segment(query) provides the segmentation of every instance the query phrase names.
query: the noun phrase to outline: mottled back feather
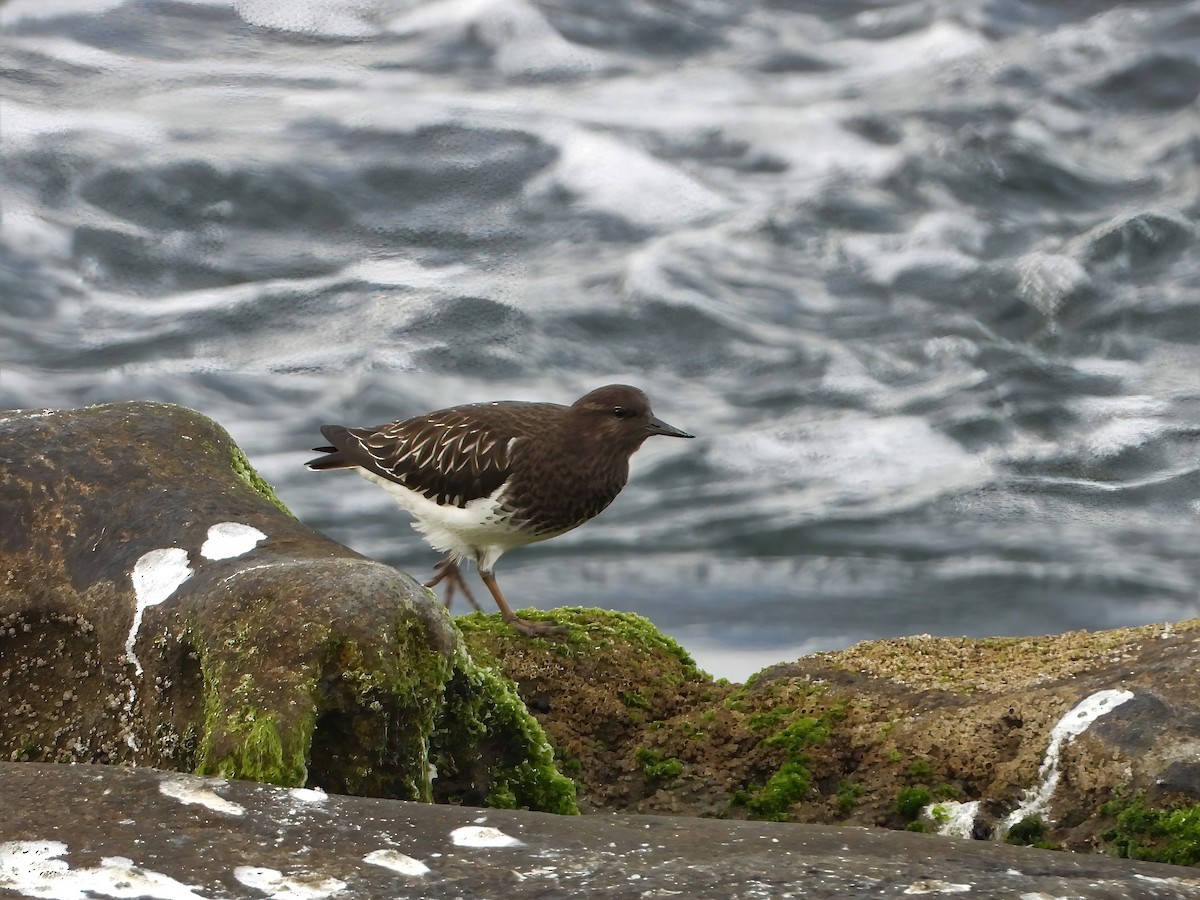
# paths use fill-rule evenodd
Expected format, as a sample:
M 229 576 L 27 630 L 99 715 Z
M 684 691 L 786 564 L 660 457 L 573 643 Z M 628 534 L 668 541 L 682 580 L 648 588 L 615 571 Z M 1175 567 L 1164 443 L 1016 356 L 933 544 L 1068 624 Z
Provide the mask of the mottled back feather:
M 377 427 L 348 428 L 341 426 L 323 426 L 321 432 L 334 446 L 336 453 L 309 463 L 312 468 L 359 466 L 415 491 L 440 504 L 464 507 L 472 500 L 490 496 L 510 478 L 518 440 L 533 437 L 551 427 L 566 408 L 556 404 L 507 402 L 494 404 L 477 404 L 446 409 Z

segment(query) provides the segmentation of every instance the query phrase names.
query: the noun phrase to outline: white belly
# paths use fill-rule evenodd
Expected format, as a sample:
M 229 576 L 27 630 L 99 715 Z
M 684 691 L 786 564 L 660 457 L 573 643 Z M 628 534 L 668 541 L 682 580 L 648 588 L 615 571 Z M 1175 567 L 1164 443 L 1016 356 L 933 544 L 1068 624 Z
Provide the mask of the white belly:
M 475 561 L 480 571 L 489 572 L 502 554 L 513 548 L 548 538 L 552 534 L 532 535 L 507 524 L 501 502 L 507 483 L 488 496 L 470 501 L 463 507 L 440 505 L 421 494 L 360 467 L 354 469 L 363 478 L 384 488 L 396 501 L 400 507 L 412 515 L 414 527 L 435 550 L 455 556 L 456 562 Z

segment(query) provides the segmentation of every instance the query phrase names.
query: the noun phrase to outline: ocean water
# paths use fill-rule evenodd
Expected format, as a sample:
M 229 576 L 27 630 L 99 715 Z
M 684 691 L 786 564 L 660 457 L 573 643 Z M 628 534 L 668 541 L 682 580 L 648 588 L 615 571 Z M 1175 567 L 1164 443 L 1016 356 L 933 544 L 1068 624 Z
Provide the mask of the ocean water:
M 910 2 L 555 0 L 234 0 L 7 0 L 0 8 L 0 407 L 64 407 L 134 398 L 180 402 L 223 423 L 299 518 L 364 553 L 424 577 L 437 559 L 381 490 L 348 474 L 305 471 L 321 423 L 374 424 L 456 403 L 497 399 L 570 400 L 614 380 L 643 386 L 661 417 L 698 435 L 695 441 L 652 440 L 634 459 L 632 482 L 609 510 L 577 532 L 506 555 L 497 574 L 514 606 L 596 605 L 640 612 L 681 640 L 712 673 L 737 679 L 772 663 L 870 638 L 910 634 L 1021 635 L 1179 619 L 1200 613 L 1200 4 L 925 0 Z

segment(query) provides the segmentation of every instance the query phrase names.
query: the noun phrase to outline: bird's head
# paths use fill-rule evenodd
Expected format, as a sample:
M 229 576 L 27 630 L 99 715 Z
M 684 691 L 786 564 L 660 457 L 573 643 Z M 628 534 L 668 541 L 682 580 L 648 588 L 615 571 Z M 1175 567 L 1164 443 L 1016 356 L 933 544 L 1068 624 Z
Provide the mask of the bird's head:
M 573 415 L 587 423 L 588 428 L 616 444 L 635 449 L 650 436 L 657 435 L 686 438 L 694 436 L 664 422 L 653 415 L 648 398 L 644 392 L 632 386 L 615 384 L 605 386 L 592 391 L 575 402 L 571 408 Z

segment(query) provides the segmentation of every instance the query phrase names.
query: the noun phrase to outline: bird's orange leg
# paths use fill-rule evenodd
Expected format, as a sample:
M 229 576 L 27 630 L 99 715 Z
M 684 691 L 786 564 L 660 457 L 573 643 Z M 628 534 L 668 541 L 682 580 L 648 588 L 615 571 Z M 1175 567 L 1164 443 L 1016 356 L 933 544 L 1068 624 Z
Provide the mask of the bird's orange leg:
M 468 601 L 475 610 L 481 611 L 481 608 L 466 584 L 458 565 L 453 558 L 448 556 L 435 566 L 435 576 L 423 585 L 427 588 L 433 588 L 443 581 L 447 581 L 444 603 L 448 610 L 451 606 L 456 591 L 460 589 Z
M 541 636 L 567 634 L 572 630 L 567 626 L 526 620 L 517 616 L 508 605 L 496 581 L 494 573 L 481 571 L 480 576 L 489 590 L 496 602 L 504 621 L 522 633 L 528 636 Z

